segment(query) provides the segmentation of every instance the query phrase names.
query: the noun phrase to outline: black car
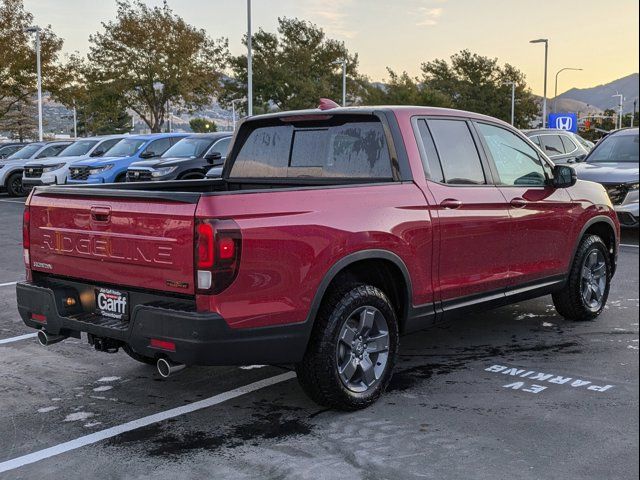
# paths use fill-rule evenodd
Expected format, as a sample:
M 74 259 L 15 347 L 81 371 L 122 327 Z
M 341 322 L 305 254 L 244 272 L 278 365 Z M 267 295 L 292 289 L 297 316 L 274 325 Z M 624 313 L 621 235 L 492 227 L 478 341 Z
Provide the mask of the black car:
M 131 163 L 127 171 L 127 181 L 157 181 L 202 179 L 211 168 L 223 166 L 231 141 L 232 134 L 228 132 L 206 134 L 195 134 L 181 140 L 171 147 L 159 158 Z
M 578 135 L 570 131 L 555 129 L 538 129 L 532 130 L 524 131 L 525 135 L 529 137 L 543 152 L 557 164 L 578 163 L 583 161 L 593 146 L 591 143 L 583 139 Z
M 0 159 L 6 158 L 19 150 L 27 144 L 23 142 L 7 142 L 5 143 L 0 143 Z

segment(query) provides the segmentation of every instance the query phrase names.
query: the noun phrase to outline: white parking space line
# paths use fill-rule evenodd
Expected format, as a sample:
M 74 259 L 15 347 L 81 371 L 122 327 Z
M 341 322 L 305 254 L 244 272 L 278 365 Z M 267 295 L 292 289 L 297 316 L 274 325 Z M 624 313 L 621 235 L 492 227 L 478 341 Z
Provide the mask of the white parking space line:
M 19 457 L 0 463 L 0 474 L 30 464 L 67 452 L 111 438 L 120 434 L 134 430 L 172 418 L 216 405 L 257 390 L 289 380 L 295 377 L 295 372 L 287 372 L 228 391 L 191 404 L 182 406 L 154 414 L 97 432 L 85 436 Z
M 639 245 L 627 244 L 620 244 L 620 246 L 624 247 L 639 248 Z
M 0 283 L 0 287 L 10 286 L 18 284 L 17 283 L 17 281 L 13 281 L 15 282 Z
M 0 199 L 0 202 L 9 203 L 13 203 L 20 204 L 24 205 L 25 201 L 13 200 Z
M 27 339 L 32 338 L 37 336 L 37 333 L 28 333 L 30 334 L 26 334 L 14 337 L 4 339 L 0 339 L 0 345 L 5 344 L 11 343 Z

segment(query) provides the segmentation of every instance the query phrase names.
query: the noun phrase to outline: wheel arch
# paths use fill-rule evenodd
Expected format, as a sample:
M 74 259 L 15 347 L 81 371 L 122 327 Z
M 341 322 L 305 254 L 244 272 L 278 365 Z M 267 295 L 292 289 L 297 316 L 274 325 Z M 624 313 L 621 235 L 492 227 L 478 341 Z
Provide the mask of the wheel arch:
M 614 222 L 610 217 L 603 215 L 599 215 L 594 217 L 593 217 L 583 225 L 573 250 L 572 258 L 574 258 L 581 242 L 585 235 L 592 234 L 599 236 L 608 248 L 612 267 L 612 274 L 615 273 L 617 255 L 616 226 Z
M 412 285 L 410 276 L 405 263 L 398 255 L 387 250 L 372 249 L 355 252 L 343 257 L 332 266 L 324 276 L 314 296 L 307 318 L 307 323 L 311 332 L 315 318 L 324 298 L 332 286 L 341 281 L 351 279 L 358 281 L 366 281 L 382 290 L 389 296 L 398 316 L 400 330 L 402 330 L 412 309 Z M 366 271 L 368 267 L 373 269 L 370 271 Z

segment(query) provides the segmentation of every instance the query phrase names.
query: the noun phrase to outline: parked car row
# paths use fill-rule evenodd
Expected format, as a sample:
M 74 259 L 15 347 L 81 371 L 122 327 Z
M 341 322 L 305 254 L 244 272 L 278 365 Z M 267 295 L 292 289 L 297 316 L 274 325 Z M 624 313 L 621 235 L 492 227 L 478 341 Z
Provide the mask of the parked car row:
M 36 142 L 28 144 L 11 143 L 0 145 L 0 152 L 5 157 L 0 157 L 0 189 L 4 189 L 10 196 L 22 196 L 33 186 L 64 184 L 93 184 L 132 181 L 178 180 L 203 178 L 212 167 L 219 175 L 231 140 L 231 133 L 202 134 L 170 133 L 163 134 L 99 136 L 66 141 Z

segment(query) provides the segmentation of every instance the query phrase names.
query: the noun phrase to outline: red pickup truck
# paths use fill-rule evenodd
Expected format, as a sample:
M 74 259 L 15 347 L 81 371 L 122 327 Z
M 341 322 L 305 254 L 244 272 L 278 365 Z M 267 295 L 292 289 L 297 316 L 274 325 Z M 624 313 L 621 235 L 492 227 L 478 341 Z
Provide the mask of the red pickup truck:
M 24 257 L 28 280 L 17 285 L 18 309 L 26 325 L 37 329 L 44 346 L 86 332 L 91 343 L 100 351 L 115 352 L 120 348 L 139 361 L 156 364 L 163 377 L 186 365 L 295 364 L 301 386 L 317 403 L 343 409 L 358 409 L 373 403 L 388 384 L 397 358 L 400 334 L 415 331 L 457 315 L 552 293 L 558 313 L 572 320 L 593 319 L 603 311 L 616 265 L 620 226 L 603 186 L 577 180 L 571 166 L 555 165 L 516 129 L 494 118 L 454 110 L 414 107 L 375 107 L 298 111 L 253 117 L 241 123 L 220 179 L 34 189 L 24 211 Z

